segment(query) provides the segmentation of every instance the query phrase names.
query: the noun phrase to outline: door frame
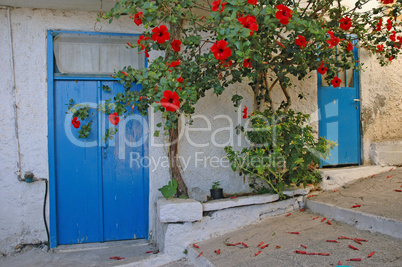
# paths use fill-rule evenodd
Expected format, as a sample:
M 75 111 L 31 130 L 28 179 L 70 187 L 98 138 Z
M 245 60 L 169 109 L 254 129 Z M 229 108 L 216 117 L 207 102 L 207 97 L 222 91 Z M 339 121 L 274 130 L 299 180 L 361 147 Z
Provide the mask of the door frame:
M 49 175 L 49 197 L 50 241 L 50 247 L 55 248 L 58 244 L 57 230 L 56 195 L 56 189 L 55 140 L 54 92 L 54 84 L 56 80 L 77 80 L 116 81 L 120 80 L 118 79 L 103 75 L 85 75 L 83 76 L 79 75 L 75 76 L 71 75 L 67 76 L 54 76 L 54 56 L 53 52 L 54 48 L 53 38 L 61 33 L 67 33 L 93 35 L 132 36 L 139 36 L 142 34 L 115 33 L 105 32 L 66 31 L 58 30 L 47 30 L 47 68 L 48 118 L 48 153 Z M 147 216 L 145 221 L 146 233 L 145 239 L 148 240 L 149 236 L 149 169 L 144 178 L 144 197 L 146 208 L 145 206 Z M 148 62 L 145 56 L 145 68 L 147 68 Z
M 361 129 L 362 125 L 361 114 L 361 103 L 360 98 L 361 94 L 360 89 L 361 91 L 360 80 L 360 73 L 358 70 L 354 70 L 354 84 L 356 88 L 356 96 L 359 101 L 358 103 L 359 109 L 358 113 L 356 117 L 357 128 L 358 152 L 358 165 L 360 166 L 362 162 L 362 140 Z M 327 87 L 332 87 L 330 86 L 322 86 L 322 75 L 317 72 L 317 95 L 318 109 L 323 108 L 323 104 L 321 98 L 321 93 L 322 93 L 320 89 Z M 357 40 L 352 40 L 354 57 L 356 67 L 359 63 L 359 55 L 360 51 L 357 46 L 358 44 Z M 319 115 L 318 126 L 318 137 L 320 137 L 320 130 L 323 127 L 321 119 Z M 322 167 L 322 161 L 319 166 Z M 345 165 L 344 163 L 339 165 Z M 345 83 L 346 86 L 346 80 Z

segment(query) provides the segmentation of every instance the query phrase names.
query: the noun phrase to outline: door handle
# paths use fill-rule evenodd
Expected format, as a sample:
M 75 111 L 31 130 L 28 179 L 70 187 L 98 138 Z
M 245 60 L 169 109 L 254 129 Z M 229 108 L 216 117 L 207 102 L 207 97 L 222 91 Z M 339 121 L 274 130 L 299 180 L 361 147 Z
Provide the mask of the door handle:
M 360 102 L 360 99 L 353 99 L 355 103 L 356 102 Z

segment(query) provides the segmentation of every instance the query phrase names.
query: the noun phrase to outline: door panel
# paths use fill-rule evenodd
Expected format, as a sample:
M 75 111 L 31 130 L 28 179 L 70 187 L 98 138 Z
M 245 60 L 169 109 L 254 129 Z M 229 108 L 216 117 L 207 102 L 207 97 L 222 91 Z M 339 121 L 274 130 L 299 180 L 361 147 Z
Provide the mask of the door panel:
M 98 230 L 101 228 L 102 218 L 99 212 L 100 208 L 99 198 L 101 193 L 97 189 L 101 185 L 98 147 L 98 123 L 94 119 L 93 129 L 89 136 L 85 141 L 78 138 L 78 130 L 71 126 L 72 113 L 66 114 L 67 108 L 66 104 L 72 98 L 81 102 L 97 103 L 98 93 L 96 81 L 56 81 L 55 86 L 55 142 L 56 186 L 57 203 L 56 201 L 58 244 L 64 244 L 95 242 L 102 241 L 102 232 Z
M 338 145 L 331 152 L 330 158 L 322 161 L 322 165 L 359 164 L 360 160 L 360 147 L 359 124 L 359 109 L 358 102 L 353 101 L 357 98 L 355 88 L 338 88 L 324 87 L 321 88 L 320 101 L 320 112 L 319 132 L 321 136 L 337 143 Z
M 121 120 L 117 126 L 119 130 L 114 140 L 104 143 L 101 139 L 107 127 L 112 127 L 106 114 L 94 114 L 90 136 L 86 139 L 78 139 L 78 130 L 71 126 L 72 114 L 66 113 L 69 100 L 74 98 L 74 103 L 88 103 L 95 108 L 99 102 L 114 97 L 117 92 L 123 92 L 122 86 L 114 81 L 91 81 L 57 80 L 55 84 L 55 134 L 56 194 L 57 232 L 58 244 L 68 244 L 98 242 L 139 238 L 147 238 L 148 226 L 148 171 L 147 164 L 135 164 L 137 156 L 140 163 L 140 158 L 148 155 L 148 129 L 147 120 L 134 111 L 133 115 Z M 113 89 L 110 93 L 101 89 L 103 85 L 108 85 Z M 134 89 L 139 90 L 141 86 L 136 85 Z
M 147 119 L 138 114 L 137 110 L 133 110 L 132 115 L 122 119 L 117 126 L 118 131 L 114 139 L 106 142 L 102 148 L 103 178 L 104 212 L 104 233 L 105 241 L 128 239 L 145 238 L 147 233 L 147 204 L 145 203 L 144 192 L 149 190 L 146 186 L 148 177 L 144 167 L 148 163 L 140 160 L 140 159 L 147 155 L 147 140 L 148 136 L 147 131 L 148 128 Z M 125 91 L 120 84 L 109 82 L 104 82 L 103 85 L 107 85 L 111 88 L 111 92 L 102 92 L 102 100 L 106 100 L 114 96 L 118 93 Z M 114 127 L 109 121 L 108 116 L 103 115 L 103 123 L 108 127 Z M 139 90 L 140 86 L 137 85 L 133 88 Z

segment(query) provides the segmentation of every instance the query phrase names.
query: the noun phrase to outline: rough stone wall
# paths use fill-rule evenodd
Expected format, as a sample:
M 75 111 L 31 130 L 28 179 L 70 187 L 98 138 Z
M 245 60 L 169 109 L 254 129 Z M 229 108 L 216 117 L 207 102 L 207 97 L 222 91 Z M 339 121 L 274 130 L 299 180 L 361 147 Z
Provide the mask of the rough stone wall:
M 391 65 L 382 68 L 374 56 L 365 51 L 361 51 L 361 58 L 364 65 L 364 72 L 361 72 L 361 83 L 362 123 L 362 135 L 364 158 L 364 163 L 370 163 L 370 147 L 372 143 L 381 143 L 389 141 L 402 141 L 402 94 L 401 90 L 402 80 L 402 59 L 394 60 Z

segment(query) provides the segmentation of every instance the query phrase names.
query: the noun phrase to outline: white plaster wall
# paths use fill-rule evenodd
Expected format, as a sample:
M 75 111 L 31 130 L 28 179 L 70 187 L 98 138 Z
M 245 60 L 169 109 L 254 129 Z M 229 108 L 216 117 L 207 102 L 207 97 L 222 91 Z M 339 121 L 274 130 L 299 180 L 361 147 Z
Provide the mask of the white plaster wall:
M 131 19 L 123 18 L 116 20 L 111 24 L 104 22 L 95 24 L 97 15 L 95 12 L 70 12 L 39 9 L 16 8 L 10 10 L 13 34 L 12 39 L 13 43 L 20 143 L 21 147 L 22 175 L 27 171 L 32 171 L 36 177 L 48 178 L 47 123 L 47 93 L 46 30 L 51 29 L 82 31 L 94 31 L 94 28 L 103 32 L 117 32 L 130 33 L 141 32 L 142 28 L 137 27 Z M 0 131 L 2 135 L 1 143 L 0 188 L 0 251 L 9 252 L 19 243 L 37 243 L 46 241 L 46 234 L 42 218 L 42 207 L 44 191 L 44 182 L 29 184 L 19 182 L 15 173 L 17 164 L 17 144 L 15 134 L 13 108 L 13 92 L 11 82 L 9 38 L 7 36 L 7 23 L 6 10 L 0 10 L 0 57 L 1 61 L 0 70 L 2 77 L 0 84 L 2 96 L 1 100 Z M 247 100 L 242 103 L 249 107 L 249 112 L 252 112 L 251 91 L 238 85 L 233 87 L 220 98 L 210 94 L 197 105 L 195 113 L 204 115 L 212 121 L 211 131 L 202 133 L 192 132 L 189 136 L 198 142 L 206 140 L 210 142 L 210 146 L 205 149 L 194 147 L 185 140 L 180 141 L 180 155 L 195 158 L 195 152 L 203 152 L 206 157 L 220 157 L 224 155 L 223 147 L 214 147 L 210 140 L 215 128 L 222 125 L 231 126 L 228 120 L 224 118 L 213 120 L 214 116 L 223 114 L 231 118 L 236 126 L 240 116 L 229 99 L 234 91 L 244 95 Z M 189 187 L 191 196 L 204 201 L 214 181 L 220 180 L 227 193 L 245 192 L 249 190 L 247 182 L 243 184 L 243 178 L 232 172 L 229 166 L 225 168 L 196 168 L 193 161 L 183 175 Z M 150 238 L 153 239 L 156 231 L 156 199 L 162 195 L 156 190 L 169 182 L 169 169 L 151 166 L 150 179 L 150 201 L 149 206 Z M 156 159 L 167 157 L 167 147 L 153 146 L 152 142 L 159 144 L 163 142 L 164 136 L 153 138 L 154 125 L 162 119 L 159 113 L 150 113 L 155 119 L 155 124 L 150 126 L 150 156 Z M 220 145 L 228 140 L 227 131 L 216 134 L 216 139 Z M 203 120 L 197 121 L 191 127 L 202 127 Z M 151 53 L 151 60 L 161 54 Z
M 15 71 L 21 156 L 23 174 L 27 171 L 32 171 L 36 177 L 48 178 L 47 123 L 47 93 L 46 30 L 51 29 L 88 31 L 95 31 L 94 28 L 103 32 L 116 32 L 133 33 L 143 31 L 129 19 L 122 18 L 109 25 L 106 21 L 95 25 L 97 14 L 93 12 L 68 12 L 38 9 L 10 9 L 12 25 Z M 0 171 L 0 251 L 9 252 L 19 243 L 35 243 L 46 241 L 46 234 L 42 218 L 42 206 L 45 186 L 43 182 L 28 184 L 19 182 L 15 173 L 17 169 L 17 144 L 15 134 L 13 106 L 13 93 L 11 81 L 10 60 L 10 50 L 7 25 L 7 12 L 3 8 L 0 12 L 0 69 L 1 77 L 0 81 L 1 99 L 0 132 L 1 136 Z M 150 179 L 151 195 L 156 193 L 154 189 L 165 183 L 163 174 L 157 173 L 150 173 Z M 154 211 L 153 206 L 153 198 L 150 202 L 151 215 Z M 157 150 L 151 150 L 151 154 L 164 153 Z

